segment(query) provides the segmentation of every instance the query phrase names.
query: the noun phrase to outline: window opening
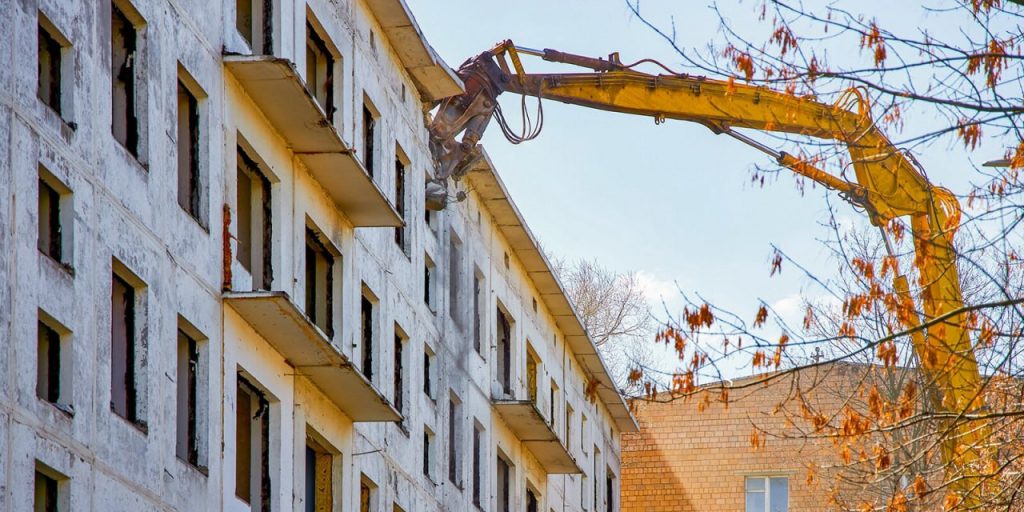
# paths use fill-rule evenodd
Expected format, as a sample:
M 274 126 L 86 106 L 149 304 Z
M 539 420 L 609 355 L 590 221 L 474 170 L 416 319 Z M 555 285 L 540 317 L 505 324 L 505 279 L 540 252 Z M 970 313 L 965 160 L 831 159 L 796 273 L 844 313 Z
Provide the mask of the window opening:
M 271 508 L 271 485 L 269 463 L 269 403 L 264 394 L 239 374 L 237 381 L 236 434 L 236 474 L 235 491 L 238 498 L 249 504 L 254 511 L 269 512 Z
M 177 127 L 178 201 L 179 205 L 201 224 L 205 225 L 201 215 L 200 200 L 201 187 L 199 153 L 199 144 L 200 138 L 198 102 L 196 98 L 183 83 L 179 80 L 177 88 L 178 105 L 177 110 Z
M 328 339 L 333 339 L 334 334 L 333 317 L 333 281 L 334 257 L 321 239 L 322 235 L 308 226 L 306 230 L 305 265 L 305 273 L 306 313 L 309 319 L 325 333 Z
M 125 14 L 116 4 L 112 4 L 111 38 L 112 58 L 112 131 L 115 139 L 135 157 L 139 157 L 139 125 L 136 92 L 139 79 L 138 68 L 138 33 L 136 28 Z
M 373 311 L 374 305 L 366 295 L 362 295 L 360 315 L 361 319 L 362 349 L 362 372 L 368 380 L 373 381 L 373 353 L 374 349 L 373 344 Z
M 258 164 L 242 148 L 238 146 L 236 176 L 237 242 L 236 259 L 252 276 L 252 289 L 270 290 L 273 278 L 272 260 L 271 256 L 273 231 L 272 220 L 272 197 L 270 181 L 260 169 Z

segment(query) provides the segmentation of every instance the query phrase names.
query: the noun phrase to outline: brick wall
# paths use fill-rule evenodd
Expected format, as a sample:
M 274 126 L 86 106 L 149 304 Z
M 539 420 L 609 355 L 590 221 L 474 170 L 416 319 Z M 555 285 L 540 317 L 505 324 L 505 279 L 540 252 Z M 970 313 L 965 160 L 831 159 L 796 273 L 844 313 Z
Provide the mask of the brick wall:
M 640 433 L 622 435 L 622 512 L 687 511 L 743 511 L 745 504 L 744 482 L 747 476 L 786 476 L 789 480 L 789 511 L 829 510 L 829 478 L 823 468 L 835 463 L 836 451 L 831 446 L 808 440 L 780 438 L 772 435 L 781 432 L 795 434 L 791 420 L 796 413 L 793 402 L 780 411 L 776 408 L 796 388 L 809 389 L 807 374 L 795 377 L 784 377 L 767 385 L 759 383 L 745 389 L 732 389 L 728 404 L 721 402 L 718 392 L 708 393 L 709 403 L 700 395 L 684 400 L 637 403 L 636 415 L 641 427 Z M 812 376 L 814 383 L 827 382 L 808 398 L 821 406 L 849 394 L 849 371 Z M 756 426 L 769 434 L 763 437 L 765 445 L 757 450 L 752 449 L 751 437 Z M 808 467 L 815 464 L 815 481 L 808 483 Z

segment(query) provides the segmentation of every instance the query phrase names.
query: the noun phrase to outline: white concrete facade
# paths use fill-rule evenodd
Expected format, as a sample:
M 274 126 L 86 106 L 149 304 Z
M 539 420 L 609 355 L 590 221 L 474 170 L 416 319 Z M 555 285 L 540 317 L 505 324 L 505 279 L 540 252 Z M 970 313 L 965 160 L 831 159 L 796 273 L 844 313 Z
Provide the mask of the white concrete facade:
M 510 465 L 509 510 L 527 510 L 527 489 L 538 499 L 536 511 L 618 511 L 619 432 L 637 428 L 570 309 L 558 309 L 565 298 L 551 271 L 489 162 L 470 174 L 469 198 L 426 220 L 422 186 L 431 173 L 425 116 L 435 99 L 456 93 L 461 84 L 426 44 L 401 0 L 15 0 L 0 19 L 0 441 L 0 510 L 27 511 L 39 500 L 39 472 L 54 480 L 58 510 L 307 510 L 307 442 L 329 453 L 329 491 L 317 489 L 317 510 L 362 511 L 361 483 L 371 487 L 369 511 L 475 510 L 502 512 L 496 466 L 499 456 Z M 511 319 L 510 399 L 528 400 L 528 357 L 537 362 L 536 411 L 583 473 L 549 474 L 541 448 L 524 443 L 522 423 L 498 413 L 494 400 L 501 397 L 496 325 L 499 308 Z M 254 161 L 269 186 L 271 286 L 250 303 L 243 300 L 261 281 L 239 261 L 238 148 Z M 293 67 L 298 78 L 307 74 L 307 22 L 334 56 L 334 114 L 315 126 L 299 123 L 304 97 L 284 94 L 248 74 Z M 237 496 L 239 376 L 266 398 L 267 506 L 256 508 Z M 112 136 L 111 5 L 123 12 L 139 34 L 134 62 L 139 139 L 136 156 Z M 117 275 L 134 289 L 134 419 L 114 412 L 111 277 Z M 265 319 L 247 304 L 304 312 L 307 293 L 307 232 L 311 228 L 331 257 L 327 325 L 300 320 L 291 328 Z M 196 98 L 198 193 L 194 215 L 178 204 L 179 83 Z M 194 461 L 180 457 L 180 332 L 195 341 Z M 40 26 L 61 45 L 60 114 L 39 95 Z M 272 49 L 254 53 L 236 26 L 236 7 L 250 4 L 271 9 Z M 61 254 L 55 257 L 39 247 L 42 182 L 59 193 Z M 42 324 L 59 336 L 59 399 L 39 398 Z M 362 297 L 372 300 L 373 378 L 358 377 L 364 360 Z M 376 117 L 372 178 L 365 177 L 364 103 Z M 405 165 L 405 212 L 396 211 L 396 159 Z M 474 431 L 480 431 L 480 504 L 474 505 Z M 353 148 L 349 153 L 300 149 L 328 129 L 329 147 Z M 402 339 L 402 390 L 395 390 L 395 335 Z M 337 374 L 363 383 L 351 389 L 329 388 Z M 404 248 L 395 241 L 396 213 L 406 222 Z M 325 181 L 340 165 L 363 173 Z M 330 367 L 295 363 L 310 352 Z M 474 314 L 480 320 L 480 350 L 474 347 Z M 262 53 L 281 60 L 255 62 Z M 271 112 L 285 104 L 285 116 Z

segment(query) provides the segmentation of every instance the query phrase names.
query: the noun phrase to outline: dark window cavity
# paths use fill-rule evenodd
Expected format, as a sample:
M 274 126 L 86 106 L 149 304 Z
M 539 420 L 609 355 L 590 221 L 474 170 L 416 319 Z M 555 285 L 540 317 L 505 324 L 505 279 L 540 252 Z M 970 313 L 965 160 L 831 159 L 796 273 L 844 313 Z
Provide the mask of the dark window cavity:
M 138 32 L 136 27 L 127 16 L 116 4 L 112 4 L 111 39 L 112 103 L 112 132 L 116 140 L 134 156 L 139 158 L 140 126 L 138 117 L 136 92 L 140 81 L 138 42 Z
M 423 383 L 423 390 L 428 398 L 434 399 L 433 380 L 433 363 L 434 355 L 430 348 L 425 346 L 423 365 L 424 380 Z
M 310 21 L 306 22 L 306 86 L 323 109 L 328 119 L 334 121 L 335 106 L 334 93 L 335 59 L 326 42 Z
M 64 101 L 63 96 L 65 87 L 63 73 L 64 66 L 63 57 L 66 49 L 59 39 L 63 39 L 55 33 L 40 15 L 40 22 L 38 28 L 38 85 L 37 94 L 38 98 L 60 116 L 65 117 L 63 105 Z
M 273 0 L 236 0 L 236 27 L 239 33 L 248 44 L 254 54 L 272 54 L 273 40 L 273 10 L 274 4 Z
M 362 140 L 363 144 L 363 163 L 370 177 L 374 177 L 376 155 L 375 154 L 375 145 L 377 118 L 365 99 L 364 101 L 363 108 Z
M 273 271 L 271 253 L 273 233 L 271 183 L 254 159 L 252 159 L 240 146 L 237 150 L 237 168 L 236 172 L 237 182 L 236 198 L 237 220 L 237 242 L 236 259 L 252 276 L 252 289 L 270 290 L 273 279 Z
M 482 428 L 478 425 L 474 425 L 472 455 L 472 496 L 473 504 L 479 507 L 481 504 L 481 486 L 483 481 L 482 452 L 482 441 L 483 433 Z
M 463 324 L 463 317 L 461 309 L 461 303 L 460 294 L 462 286 L 462 244 L 458 237 L 454 231 L 450 231 L 449 250 L 449 267 L 448 271 L 449 285 L 449 313 L 455 324 L 461 328 Z
M 61 380 L 67 369 L 63 368 L 64 361 L 61 336 L 59 332 L 45 323 L 40 319 L 37 323 L 37 368 L 36 391 L 39 398 L 55 404 L 62 402 L 62 386 Z
M 250 505 L 253 511 L 267 512 L 271 511 L 271 486 L 269 464 L 269 403 L 263 393 L 242 377 L 238 375 L 237 384 L 236 430 L 236 470 L 235 493 L 237 497 Z
M 198 100 L 180 80 L 177 87 L 177 165 L 178 169 L 177 192 L 177 197 L 179 205 L 202 225 L 206 225 L 201 210 L 201 196 L 200 153 L 199 149 L 200 139 L 199 109 Z
M 399 413 L 404 414 L 404 394 L 405 390 L 404 379 L 405 372 L 404 355 L 405 340 L 398 326 L 396 324 L 394 339 L 393 382 L 393 390 L 394 394 L 393 403 L 395 408 Z
M 196 467 L 200 466 L 199 454 L 200 444 L 199 417 L 200 413 L 199 398 L 199 390 L 200 342 L 194 337 L 179 328 L 177 334 L 177 365 L 176 386 L 177 390 L 176 425 L 176 455 L 182 460 Z
M 306 313 L 310 320 L 315 324 L 326 334 L 329 339 L 334 336 L 333 319 L 333 292 L 334 256 L 322 240 L 322 235 L 316 231 L 306 227 L 305 261 Z
M 483 306 L 484 296 L 483 277 L 478 273 L 474 273 L 473 288 L 473 308 L 472 312 L 473 322 L 473 340 L 474 348 L 477 352 L 482 354 L 482 319 L 481 317 L 482 311 L 486 309 Z
M 499 455 L 496 464 L 496 476 L 497 492 L 496 496 L 497 504 L 497 510 L 500 512 L 510 512 L 510 480 L 511 472 L 510 465 L 503 457 Z
M 362 361 L 361 369 L 365 377 L 372 382 L 373 378 L 374 331 L 373 327 L 374 313 L 373 315 L 374 303 L 364 294 L 361 299 L 360 316 L 361 323 Z
M 111 308 L 111 409 L 117 414 L 133 423 L 140 423 L 138 402 L 137 359 L 140 352 L 137 336 L 136 289 L 123 278 L 114 273 L 112 280 Z
M 62 221 L 65 215 L 62 211 L 62 202 L 66 202 L 52 181 L 41 176 L 38 182 L 39 191 L 38 202 L 38 249 L 56 261 L 61 263 L 65 262 L 64 240 L 65 236 Z
M 395 208 L 404 223 L 407 219 L 406 202 L 406 165 L 400 157 L 396 156 L 395 163 Z M 401 248 L 403 252 L 408 252 L 406 231 L 407 225 L 394 227 L 395 242 Z
M 69 510 L 66 493 L 66 486 L 67 478 L 61 475 L 37 461 L 34 475 L 33 512 L 58 512 Z
M 505 396 L 511 395 L 511 323 L 503 310 L 499 307 L 496 315 L 497 347 L 496 345 L 497 359 L 498 378 Z
M 461 464 L 458 447 L 461 435 L 460 423 L 461 413 L 461 403 L 453 397 L 449 397 L 448 436 L 448 480 L 459 488 L 462 484 L 460 476 Z

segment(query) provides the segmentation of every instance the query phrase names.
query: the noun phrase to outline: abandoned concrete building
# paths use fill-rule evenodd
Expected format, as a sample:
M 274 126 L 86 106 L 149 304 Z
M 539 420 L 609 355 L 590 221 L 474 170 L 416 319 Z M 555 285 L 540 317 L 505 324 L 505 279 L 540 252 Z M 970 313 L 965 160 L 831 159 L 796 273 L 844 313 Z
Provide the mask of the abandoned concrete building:
M 431 173 L 425 115 L 435 100 L 460 93 L 462 84 L 428 44 L 402 0 L 22 0 L 8 3 L 0 22 L 0 154 L 0 510 L 434 511 L 439 510 L 618 511 L 620 433 L 638 428 L 562 289 L 489 160 L 466 178 L 467 199 L 436 213 L 424 210 L 423 189 Z

